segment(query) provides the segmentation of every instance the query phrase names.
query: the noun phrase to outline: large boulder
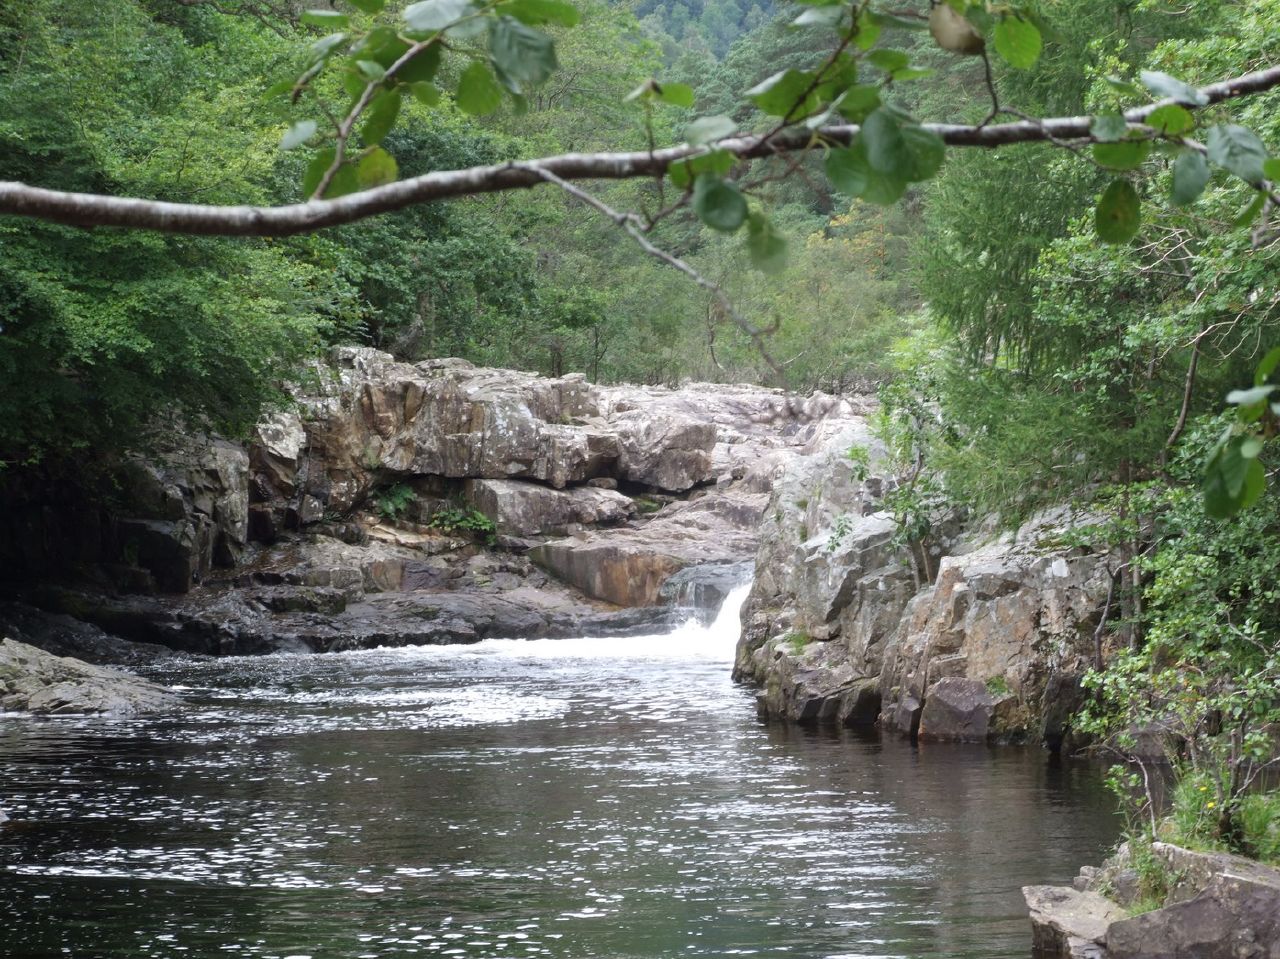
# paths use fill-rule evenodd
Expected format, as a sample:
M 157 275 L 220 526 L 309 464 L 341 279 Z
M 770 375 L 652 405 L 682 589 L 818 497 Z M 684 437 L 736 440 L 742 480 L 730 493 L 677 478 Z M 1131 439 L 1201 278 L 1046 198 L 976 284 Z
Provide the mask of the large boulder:
M 1110 924 L 1126 917 L 1125 910 L 1096 892 L 1056 886 L 1026 886 L 1022 891 L 1031 915 L 1033 938 L 1032 959 L 1102 959 L 1106 956 L 1105 942 Z
M 175 710 L 180 703 L 177 697 L 160 686 L 116 670 L 92 665 L 73 658 L 55 656 L 29 645 L 4 638 L 0 643 L 0 709 L 45 714 L 99 714 L 124 717 Z
M 529 482 L 514 480 L 468 480 L 465 485 L 465 498 L 472 506 L 494 522 L 498 533 L 517 536 L 564 535 L 571 525 L 616 525 L 628 519 L 636 509 L 631 499 L 615 491 L 591 486 L 580 486 L 560 490 Z

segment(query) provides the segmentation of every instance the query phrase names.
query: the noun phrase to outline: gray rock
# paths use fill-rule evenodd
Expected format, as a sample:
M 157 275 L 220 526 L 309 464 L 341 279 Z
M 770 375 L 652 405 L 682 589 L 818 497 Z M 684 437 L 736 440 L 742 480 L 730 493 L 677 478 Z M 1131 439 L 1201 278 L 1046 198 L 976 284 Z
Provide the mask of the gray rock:
M 0 602 L 0 634 L 60 657 L 71 657 L 95 665 L 141 665 L 174 656 L 174 651 L 161 645 L 131 642 L 112 635 L 95 626 L 66 615 L 47 612 L 26 604 L 14 602 Z
M 683 568 L 704 564 L 736 564 L 750 559 L 758 543 L 757 531 L 765 497 L 756 494 L 715 491 L 694 501 L 671 503 L 644 523 L 633 528 L 593 531 L 546 543 L 531 550 L 529 556 L 553 575 L 595 599 L 626 607 L 656 605 L 666 580 Z
M 4 638 L 0 643 L 0 709 L 32 712 L 40 714 L 100 714 L 125 717 L 175 710 L 180 704 L 178 698 L 161 687 L 128 674 L 67 657 L 54 656 L 26 644 Z
M 1014 700 L 1010 694 L 994 695 L 983 682 L 971 679 L 949 677 L 940 680 L 929 689 L 919 724 L 918 735 L 922 741 L 957 742 L 984 742 L 995 736 L 997 712 L 1001 705 Z
M 1062 529 L 1083 520 L 1060 510 L 1036 516 L 1015 533 L 997 537 L 978 523 L 967 534 L 954 516 L 933 530 L 929 555 L 902 547 L 891 515 L 881 510 L 880 498 L 893 484 L 892 478 L 874 475 L 883 468 L 883 451 L 861 422 L 843 421 L 811 456 L 786 461 L 763 515 L 755 583 L 744 614 L 745 629 L 735 659 L 734 678 L 764 687 L 762 703 L 780 719 L 812 714 L 812 701 L 840 697 L 851 680 L 877 680 L 882 702 L 881 724 L 906 734 L 953 740 L 1015 740 L 1038 738 L 1057 749 L 1071 738 L 1070 716 L 1080 701 L 1079 679 L 1093 661 L 1092 630 L 1106 591 L 1105 554 L 1054 545 Z M 777 640 L 790 634 L 829 642 L 818 671 Z M 854 446 L 866 451 L 865 458 L 847 455 Z
M 558 490 L 526 481 L 510 480 L 468 480 L 465 485 L 465 498 L 477 509 L 495 523 L 498 532 L 505 535 L 528 536 L 564 534 L 570 525 L 615 525 L 628 519 L 635 511 L 634 505 L 628 497 L 611 490 L 587 486 Z
M 1031 915 L 1033 938 L 1032 959 L 1103 959 L 1107 955 L 1103 946 L 1111 923 L 1124 918 L 1124 910 L 1097 893 L 1056 886 L 1026 886 L 1022 891 Z

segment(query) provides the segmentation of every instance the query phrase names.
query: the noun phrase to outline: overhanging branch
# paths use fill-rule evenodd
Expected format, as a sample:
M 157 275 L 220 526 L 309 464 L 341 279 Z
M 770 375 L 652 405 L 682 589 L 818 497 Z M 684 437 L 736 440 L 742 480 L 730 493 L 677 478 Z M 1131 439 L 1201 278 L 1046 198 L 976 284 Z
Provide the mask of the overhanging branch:
M 531 188 L 549 181 L 616 180 L 661 176 L 672 164 L 701 152 L 702 148 L 684 145 L 651 152 L 574 154 L 452 171 L 439 171 L 332 200 L 318 200 L 276 207 L 198 205 L 50 190 L 11 181 L 0 181 L 0 213 L 87 227 L 110 226 L 191 234 L 238 236 L 286 236 L 358 221 L 413 205 L 466 196 Z M 1092 117 L 1078 116 L 986 125 L 925 124 L 925 128 L 937 133 L 949 146 L 992 148 L 1019 143 L 1089 139 Z M 750 136 L 723 140 L 715 145 L 745 160 L 811 148 L 815 132 L 793 128 L 769 137 Z M 1201 88 L 1211 105 L 1280 86 L 1279 65 Z M 830 144 L 848 145 L 859 131 L 857 125 L 823 127 L 817 135 Z M 1126 111 L 1126 120 L 1139 125 L 1155 109 L 1169 100 Z

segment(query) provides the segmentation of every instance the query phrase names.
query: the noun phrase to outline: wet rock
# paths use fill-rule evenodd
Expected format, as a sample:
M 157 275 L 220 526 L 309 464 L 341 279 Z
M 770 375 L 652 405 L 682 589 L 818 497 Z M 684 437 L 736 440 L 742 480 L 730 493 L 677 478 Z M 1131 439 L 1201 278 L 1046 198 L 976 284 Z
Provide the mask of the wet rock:
M 2 639 L 0 643 L 0 709 L 45 714 L 99 714 L 126 717 L 174 710 L 180 705 L 178 698 L 161 687 L 121 672 L 67 657 L 55 656 L 11 639 Z
M 708 563 L 682 569 L 669 577 L 659 590 L 659 602 L 680 608 L 696 610 L 711 617 L 718 611 L 726 598 L 733 590 L 750 581 L 752 573 L 751 563 L 740 562 L 736 563 Z

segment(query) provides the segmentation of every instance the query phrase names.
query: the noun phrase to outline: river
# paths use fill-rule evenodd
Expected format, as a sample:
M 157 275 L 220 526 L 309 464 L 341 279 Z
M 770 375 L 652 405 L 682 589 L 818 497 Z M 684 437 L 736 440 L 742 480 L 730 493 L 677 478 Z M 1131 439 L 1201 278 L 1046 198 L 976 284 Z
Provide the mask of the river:
M 709 627 L 692 622 L 665 636 L 484 643 L 477 645 L 175 662 L 151 669 L 152 677 L 184 689 L 192 707 L 178 719 L 134 721 L 0 717 L 0 804 L 12 819 L 0 832 L 0 955 L 7 957 L 402 957 L 605 959 L 706 956 L 1026 958 L 1031 935 L 1018 890 L 1022 884 L 1067 881 L 1081 864 L 1098 861 L 1118 829 L 1097 768 L 1030 749 L 911 745 L 896 739 L 762 725 L 755 720 L 751 694 L 728 680 L 743 590 L 738 590 Z

